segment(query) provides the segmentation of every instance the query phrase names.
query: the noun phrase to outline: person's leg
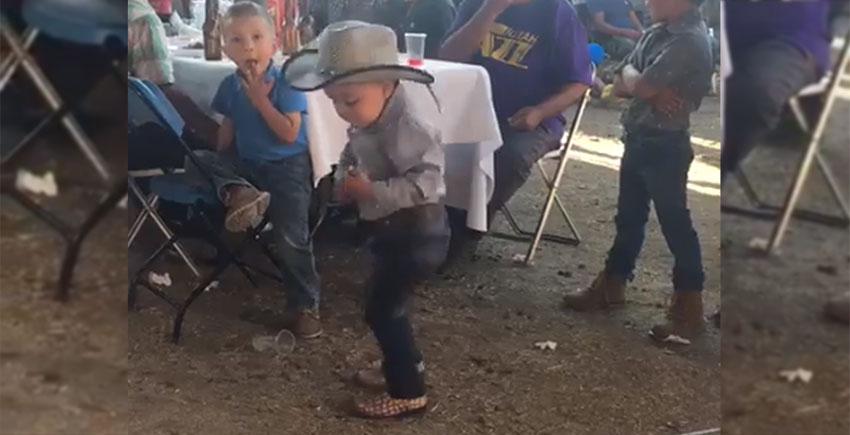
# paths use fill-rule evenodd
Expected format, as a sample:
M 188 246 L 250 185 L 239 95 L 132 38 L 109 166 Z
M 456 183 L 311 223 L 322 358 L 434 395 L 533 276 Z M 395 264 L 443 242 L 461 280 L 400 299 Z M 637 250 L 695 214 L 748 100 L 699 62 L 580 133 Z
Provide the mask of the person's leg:
M 375 336 L 383 355 L 382 369 L 386 384 L 388 396 L 357 404 L 358 414 L 371 417 L 391 417 L 401 413 L 424 408 L 427 402 L 425 398 L 424 367 L 422 356 L 414 341 L 413 332 L 407 313 L 407 305 L 416 284 L 439 266 L 445 257 L 448 243 L 445 215 L 440 208 L 427 206 L 398 213 L 388 219 L 399 221 L 383 226 L 393 228 L 399 223 L 411 230 L 405 233 L 403 228 L 378 231 L 373 246 L 375 261 L 374 272 L 367 290 L 366 319 Z M 431 231 L 422 232 L 430 227 Z
M 587 289 L 566 295 L 563 300 L 564 308 L 581 311 L 610 308 L 623 304 L 626 281 L 631 278 L 639 254 L 645 238 L 645 227 L 649 213 L 650 197 L 641 175 L 643 166 L 646 160 L 640 134 L 624 134 L 625 152 L 621 161 L 619 176 L 619 191 L 616 218 L 615 216 L 616 232 L 613 244 L 608 253 L 604 269 Z
M 655 207 L 663 235 L 675 260 L 673 275 L 674 292 L 667 322 L 654 327 L 651 332 L 653 338 L 663 341 L 672 335 L 690 339 L 702 331 L 704 323 L 703 318 L 702 295 L 704 276 L 699 240 L 691 219 L 687 201 L 687 185 L 688 173 L 693 157 L 689 134 L 683 131 L 658 134 L 651 140 L 646 142 L 648 161 L 642 174 Z
M 186 172 L 195 184 L 202 185 L 211 182 L 214 186 L 217 196 L 228 209 L 225 221 L 225 226 L 229 231 L 240 232 L 250 227 L 258 224 L 269 205 L 270 199 L 269 193 L 257 189 L 239 173 L 236 163 L 236 158 L 234 154 L 226 154 L 203 150 L 194 151 L 195 158 L 202 168 L 197 168 L 187 156 L 185 164 Z
M 619 188 L 617 210 L 615 218 L 616 232 L 613 244 L 608 253 L 605 265 L 605 271 L 609 275 L 631 278 L 645 238 L 645 227 L 648 220 L 650 205 L 650 196 L 642 176 L 643 168 L 647 162 L 641 136 L 634 133 L 624 134 L 625 150 L 621 163 L 619 175 Z
M 290 327 L 295 333 L 303 338 L 313 338 L 319 336 L 322 332 L 318 314 L 320 299 L 320 285 L 314 258 L 309 226 L 309 211 L 312 189 L 312 167 L 307 152 L 273 162 L 251 162 L 243 161 L 257 185 L 271 194 L 269 209 L 276 249 L 277 260 L 284 278 L 288 310 L 292 316 Z
M 780 41 L 766 41 L 739 55 L 734 57 L 734 72 L 726 81 L 724 109 L 724 138 L 721 156 L 721 180 L 737 168 L 740 163 L 778 124 L 784 106 L 791 97 L 805 86 L 817 80 L 816 64 L 813 57 L 788 43 Z
M 494 190 L 488 205 L 488 227 L 495 215 L 505 205 L 527 180 L 535 163 L 547 153 L 558 148 L 560 138 L 541 127 L 531 131 L 520 131 L 504 126 L 502 133 L 504 144 L 494 154 Z

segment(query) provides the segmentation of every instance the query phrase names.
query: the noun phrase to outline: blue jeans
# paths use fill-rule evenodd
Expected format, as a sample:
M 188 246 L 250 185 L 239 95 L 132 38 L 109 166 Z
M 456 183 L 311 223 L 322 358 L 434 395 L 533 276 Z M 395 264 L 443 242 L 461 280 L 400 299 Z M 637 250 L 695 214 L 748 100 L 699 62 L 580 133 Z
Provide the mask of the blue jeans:
M 320 298 L 320 286 L 313 253 L 309 225 L 309 208 L 312 190 L 312 167 L 309 153 L 303 153 L 275 161 L 260 161 L 241 159 L 233 153 L 219 153 L 203 150 L 194 153 L 213 179 L 219 198 L 223 199 L 224 188 L 235 185 L 253 186 L 270 194 L 271 200 L 268 213 L 273 227 L 273 235 L 276 247 L 275 253 L 279 268 L 283 276 L 288 308 L 296 310 L 303 309 L 318 309 Z M 191 171 L 190 164 L 186 168 Z
M 694 156 L 688 131 L 667 131 L 651 129 L 625 131 L 623 139 L 625 150 L 620 169 L 618 207 L 615 221 L 617 233 L 606 263 L 606 273 L 631 278 L 645 238 L 645 229 L 650 209 L 650 200 L 654 203 L 661 228 L 667 244 L 675 259 L 673 274 L 673 283 L 675 291 L 698 291 L 703 289 L 704 277 L 699 240 L 692 223 L 687 203 L 687 178 L 689 168 Z

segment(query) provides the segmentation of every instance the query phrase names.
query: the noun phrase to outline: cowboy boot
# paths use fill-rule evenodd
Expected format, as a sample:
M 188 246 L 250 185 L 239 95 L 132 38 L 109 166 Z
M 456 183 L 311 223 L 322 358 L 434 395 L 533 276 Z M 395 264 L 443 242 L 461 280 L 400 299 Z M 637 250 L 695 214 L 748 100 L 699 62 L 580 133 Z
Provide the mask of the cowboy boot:
M 624 294 L 626 286 L 626 278 L 614 275 L 610 275 L 603 271 L 598 275 L 589 288 L 575 293 L 566 295 L 563 300 L 563 308 L 578 311 L 591 311 L 618 307 L 624 304 Z
M 687 340 L 694 338 L 704 331 L 704 323 L 702 297 L 702 291 L 677 291 L 673 293 L 672 302 L 668 314 L 668 319 L 665 323 L 654 326 L 650 332 L 651 337 L 660 342 L 670 341 L 672 335 Z
M 840 297 L 835 298 L 826 303 L 825 309 L 825 313 L 829 319 L 845 324 L 850 324 L 850 292 Z

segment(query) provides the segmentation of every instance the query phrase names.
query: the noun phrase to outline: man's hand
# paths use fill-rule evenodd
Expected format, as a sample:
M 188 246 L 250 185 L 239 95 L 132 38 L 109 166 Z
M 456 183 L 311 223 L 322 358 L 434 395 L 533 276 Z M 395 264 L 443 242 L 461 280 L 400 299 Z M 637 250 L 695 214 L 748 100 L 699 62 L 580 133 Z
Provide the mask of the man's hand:
M 242 82 L 244 92 L 254 106 L 259 108 L 261 104 L 266 104 L 268 101 L 268 96 L 274 84 L 274 78 L 270 78 L 267 82 L 263 77 L 263 73 L 259 71 L 257 65 L 253 65 L 248 67 L 241 69 L 239 75 Z
M 623 37 L 624 36 L 628 38 L 637 40 L 638 39 L 642 36 L 642 32 L 638 30 L 632 29 L 627 29 L 624 33 Z
M 670 117 L 684 110 L 685 110 L 685 103 L 673 90 L 665 88 L 659 91 L 650 101 L 654 109 L 666 116 Z
M 543 120 L 543 113 L 536 107 L 531 106 L 523 108 L 518 111 L 512 116 L 508 120 L 509 125 L 515 129 L 528 131 L 536 129 Z
M 374 199 L 374 197 L 371 180 L 361 171 L 348 171 L 345 177 L 342 189 L 342 194 L 345 198 L 360 201 L 369 201 Z

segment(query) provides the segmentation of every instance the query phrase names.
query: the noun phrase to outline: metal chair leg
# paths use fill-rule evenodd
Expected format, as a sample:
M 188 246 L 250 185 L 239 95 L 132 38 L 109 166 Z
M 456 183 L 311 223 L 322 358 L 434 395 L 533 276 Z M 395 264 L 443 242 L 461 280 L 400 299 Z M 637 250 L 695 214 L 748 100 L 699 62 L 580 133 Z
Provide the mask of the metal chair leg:
M 15 54 L 19 58 L 24 69 L 47 102 L 54 111 L 58 110 L 63 106 L 62 101 L 55 89 L 29 54 L 22 46 L 13 33 L 5 17 L 1 17 L 2 21 L 0 28 L 0 32 L 7 41 Z M 65 114 L 61 119 L 62 123 L 77 145 L 101 177 L 107 181 L 111 178 L 105 162 L 95 146 L 71 114 Z
M 131 247 L 141 229 L 149 216 L 148 212 L 143 208 L 129 229 L 128 242 L 128 248 Z M 147 200 L 150 204 L 152 208 L 156 209 L 159 199 L 158 195 L 151 195 Z
M 144 209 L 166 237 L 169 238 L 173 237 L 173 234 L 166 224 L 151 206 L 148 202 L 144 200 L 144 196 L 139 187 L 131 177 L 129 181 L 129 189 L 142 203 Z M 197 266 L 179 242 L 175 242 L 174 245 L 175 249 L 196 277 L 200 277 L 201 274 Z
M 837 97 L 837 90 L 842 78 L 840 74 L 833 78 L 826 93 L 827 96 L 803 157 L 800 162 L 792 185 L 788 192 L 778 221 L 773 230 L 766 249 L 769 254 L 775 252 L 781 243 L 786 232 L 788 225 L 793 214 L 809 173 L 812 164 L 815 160 L 830 113 Z M 848 60 L 847 51 L 849 46 L 845 45 L 839 66 L 837 71 L 842 72 L 847 68 Z
M 21 61 L 20 57 L 14 54 L 9 54 L 0 66 L 0 91 L 2 91 L 17 69 L 20 65 Z M 21 38 L 22 40 L 21 44 L 24 50 L 28 51 L 38 35 L 38 30 L 33 27 L 28 27 L 25 31 Z
M 56 297 L 60 301 L 65 303 L 68 299 L 70 286 L 72 281 L 73 273 L 76 268 L 78 256 L 83 243 L 93 228 L 111 211 L 116 207 L 118 203 L 127 191 L 127 182 L 125 181 L 117 184 L 112 190 L 96 207 L 89 215 L 77 231 L 75 236 L 70 240 L 66 247 L 66 252 L 62 264 Z

